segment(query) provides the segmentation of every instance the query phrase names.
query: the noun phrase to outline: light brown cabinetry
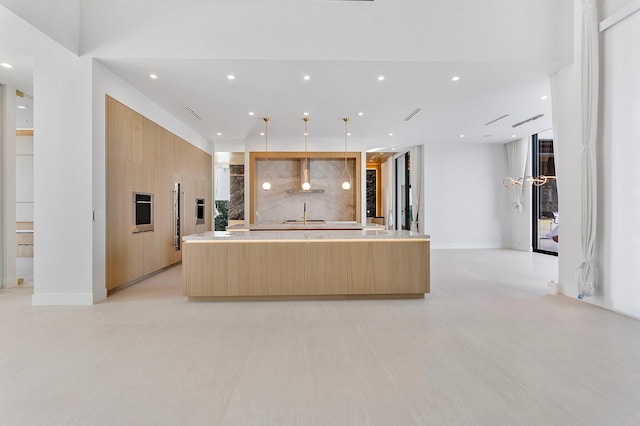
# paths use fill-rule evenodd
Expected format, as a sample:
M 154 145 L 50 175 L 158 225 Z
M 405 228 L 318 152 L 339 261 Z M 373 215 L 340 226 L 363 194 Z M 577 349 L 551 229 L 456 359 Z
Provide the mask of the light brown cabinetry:
M 429 292 L 428 281 L 430 264 L 429 255 L 429 241 L 425 243 L 415 242 L 399 242 L 389 246 L 389 291 L 392 293 L 424 293 Z
M 268 295 L 302 295 L 307 294 L 307 287 L 306 283 L 307 273 L 307 243 L 285 242 L 281 243 L 272 243 L 268 245 Z
M 106 287 L 110 290 L 168 266 L 181 260 L 182 252 L 174 250 L 173 233 L 173 197 L 174 183 L 181 183 L 181 235 L 211 230 L 210 209 L 205 224 L 195 228 L 195 204 L 197 179 L 208 210 L 213 202 L 211 191 L 211 156 L 117 101 L 107 96 L 106 101 L 106 191 L 107 195 L 106 222 Z M 132 195 L 134 191 L 153 194 L 153 231 L 136 234 L 132 233 L 133 223 Z
M 190 244 L 183 247 L 184 257 L 182 268 L 185 293 L 200 297 L 205 296 L 228 296 L 227 283 L 227 245 L 198 244 Z M 205 268 L 199 267 L 199 265 L 209 265 Z M 211 275 L 215 273 L 215 277 Z
M 186 241 L 183 245 L 183 278 L 185 295 L 189 297 L 298 297 L 302 298 L 327 297 L 345 298 L 374 296 L 379 297 L 422 297 L 429 292 L 429 241 L 425 239 L 358 241 L 294 241 L 275 240 L 266 242 L 246 241 Z
M 308 244 L 308 275 L 308 293 L 319 295 L 347 294 L 347 254 L 345 242 L 315 242 Z
M 228 296 L 264 296 L 268 295 L 267 266 L 267 243 L 231 243 L 227 245 L 227 278 Z M 195 268 L 195 265 L 190 265 L 189 269 Z M 216 274 L 215 279 L 219 279 Z M 210 271 L 215 274 L 214 270 Z
M 347 270 L 348 284 L 348 292 L 351 294 L 384 294 L 389 293 L 388 276 L 388 242 L 384 241 L 376 241 L 374 242 L 354 242 L 348 243 L 348 266 Z

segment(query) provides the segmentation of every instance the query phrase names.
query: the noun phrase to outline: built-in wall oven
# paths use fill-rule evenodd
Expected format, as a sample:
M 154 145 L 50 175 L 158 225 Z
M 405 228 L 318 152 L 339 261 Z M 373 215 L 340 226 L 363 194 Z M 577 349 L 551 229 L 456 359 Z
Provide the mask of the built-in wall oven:
M 133 210 L 133 222 L 132 233 L 151 231 L 154 229 L 153 218 L 154 213 L 153 208 L 153 193 L 133 192 L 132 198 Z
M 205 223 L 205 199 L 203 198 L 196 198 L 196 225 Z

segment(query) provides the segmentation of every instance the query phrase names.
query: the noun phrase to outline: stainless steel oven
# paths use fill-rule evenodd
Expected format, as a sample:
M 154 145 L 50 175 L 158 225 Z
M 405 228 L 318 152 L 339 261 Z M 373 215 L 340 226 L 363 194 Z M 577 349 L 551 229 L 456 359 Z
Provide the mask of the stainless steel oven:
M 205 223 L 205 199 L 203 198 L 196 198 L 196 225 Z
M 153 231 L 154 227 L 153 220 L 153 194 L 149 193 L 133 192 L 132 198 L 133 210 L 133 221 L 132 232 L 135 233 L 140 232 Z

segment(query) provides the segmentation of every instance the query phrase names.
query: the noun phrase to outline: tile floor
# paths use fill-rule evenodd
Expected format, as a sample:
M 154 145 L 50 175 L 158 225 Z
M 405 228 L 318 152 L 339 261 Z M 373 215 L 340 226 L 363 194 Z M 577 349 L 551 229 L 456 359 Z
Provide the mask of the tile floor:
M 190 302 L 181 296 L 180 265 L 110 296 L 105 302 L 92 306 L 30 306 L 32 287 L 26 286 L 0 291 L 0 425 L 640 425 L 640 322 L 568 297 L 546 295 L 546 282 L 557 279 L 557 257 L 506 250 L 437 250 L 432 252 L 432 292 L 423 300 L 393 300 L 218 303 Z

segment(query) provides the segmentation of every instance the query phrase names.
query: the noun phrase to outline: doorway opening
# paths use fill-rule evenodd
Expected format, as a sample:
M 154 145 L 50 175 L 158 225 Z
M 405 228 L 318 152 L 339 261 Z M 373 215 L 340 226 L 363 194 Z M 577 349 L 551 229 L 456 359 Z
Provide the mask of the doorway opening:
M 411 196 L 410 173 L 410 153 L 406 152 L 395 159 L 396 173 L 396 206 L 397 218 L 396 229 L 401 230 L 410 230 L 412 214 L 411 209 L 412 203 Z
M 553 138 L 544 138 L 540 135 L 532 135 L 532 174 L 536 177 L 542 176 L 553 177 L 540 186 L 532 185 L 533 227 L 533 251 L 558 256 L 559 228 L 558 198 L 554 150 Z

